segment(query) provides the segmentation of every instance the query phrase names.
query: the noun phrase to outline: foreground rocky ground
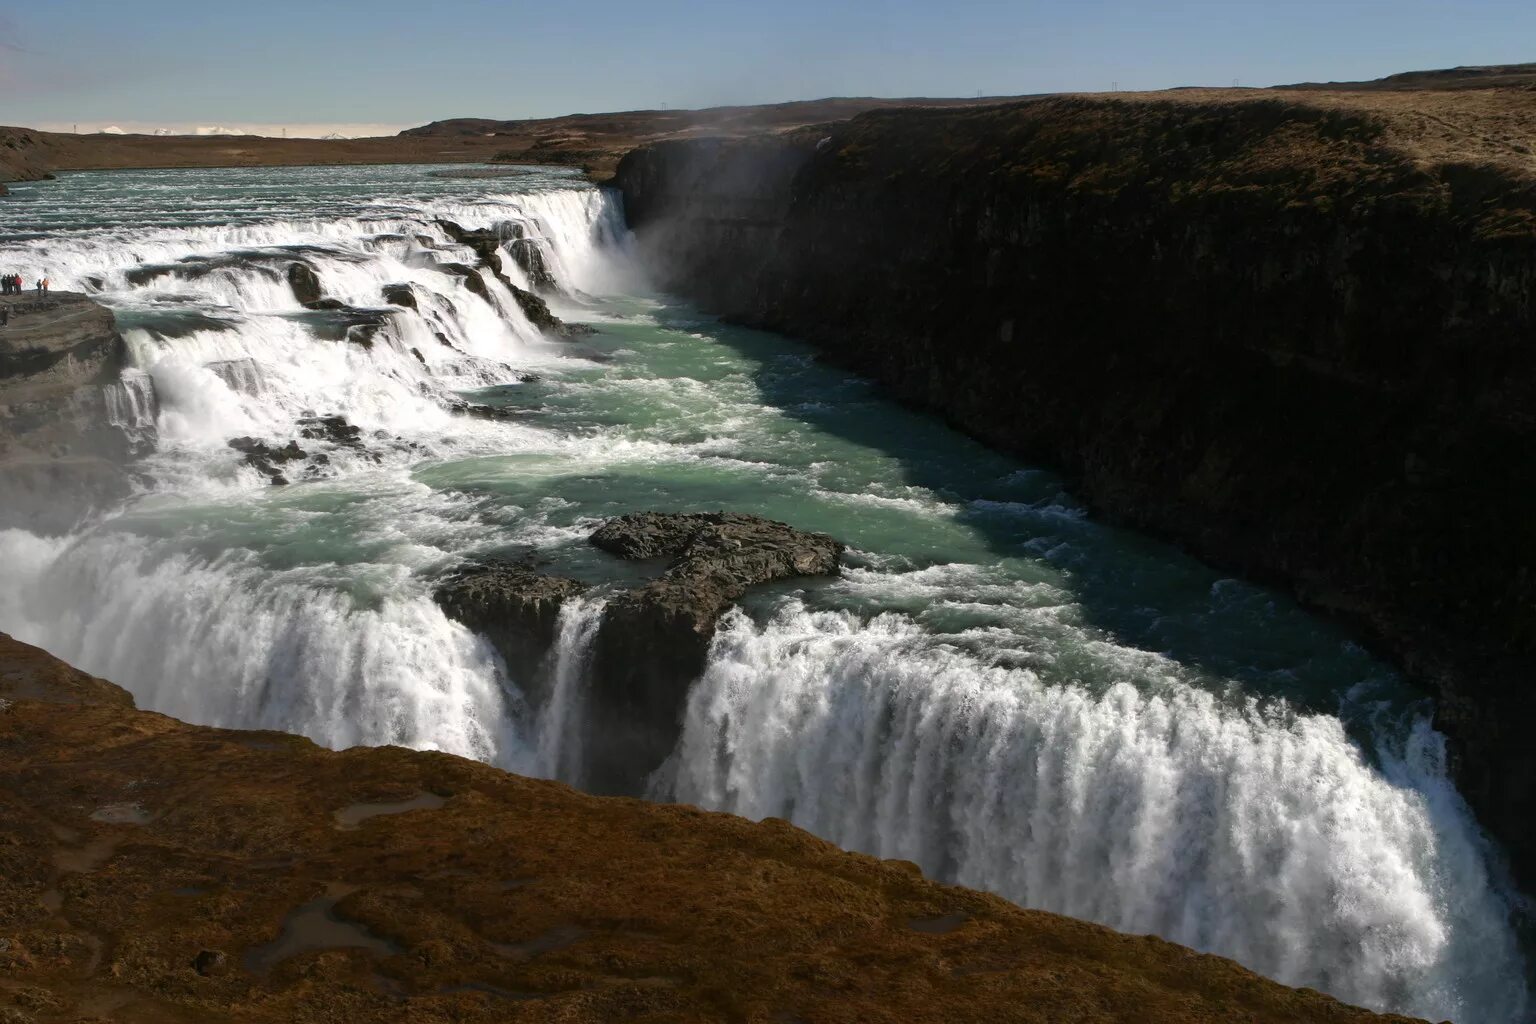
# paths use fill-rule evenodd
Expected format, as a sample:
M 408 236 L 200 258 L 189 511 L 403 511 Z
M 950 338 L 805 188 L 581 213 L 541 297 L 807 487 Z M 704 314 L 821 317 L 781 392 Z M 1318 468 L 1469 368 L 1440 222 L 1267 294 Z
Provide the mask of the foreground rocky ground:
M 1151 938 L 1131 937 L 923 879 L 912 865 L 843 852 L 780 821 L 753 822 L 689 808 L 590 796 L 445 755 L 386 748 L 330 752 L 290 735 L 205 729 L 135 709 L 127 693 L 0 633 L 0 1022 L 263 1022 L 750 1021 L 764 1024 L 945 1021 L 1090 1022 L 1356 1022 L 1392 1020 L 1262 979 L 1232 963 Z

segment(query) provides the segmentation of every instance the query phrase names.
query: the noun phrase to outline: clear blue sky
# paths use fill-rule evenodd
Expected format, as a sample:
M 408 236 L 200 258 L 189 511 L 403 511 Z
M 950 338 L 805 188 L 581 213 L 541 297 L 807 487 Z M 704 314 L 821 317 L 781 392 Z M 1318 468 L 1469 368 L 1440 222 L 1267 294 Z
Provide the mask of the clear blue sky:
M 741 3 L 730 0 L 302 0 L 0 0 L 0 123 L 129 121 L 414 124 L 451 116 L 525 117 L 584 111 L 765 102 L 836 95 L 939 96 L 1146 88 L 1368 78 L 1403 70 L 1536 60 L 1536 0 L 1234 0 L 1038 2 L 1034 0 L 781 0 Z

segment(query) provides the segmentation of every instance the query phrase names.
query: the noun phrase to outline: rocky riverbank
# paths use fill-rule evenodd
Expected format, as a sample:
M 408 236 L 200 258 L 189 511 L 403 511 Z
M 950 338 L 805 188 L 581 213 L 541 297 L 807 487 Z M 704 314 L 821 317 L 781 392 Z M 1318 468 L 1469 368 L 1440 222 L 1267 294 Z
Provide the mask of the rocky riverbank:
M 757 139 L 662 142 L 627 155 L 616 176 L 647 260 L 668 286 L 737 320 L 810 339 L 835 358 L 996 446 L 1057 467 L 1108 517 L 1178 541 L 1211 562 L 1288 587 L 1308 604 L 1342 616 L 1435 692 L 1461 790 L 1512 853 L 1527 884 L 1536 878 L 1536 751 L 1524 737 L 1536 703 L 1528 678 L 1536 645 L 1536 465 L 1536 161 L 1527 142 L 1536 128 L 1536 94 L 1524 89 L 1446 93 L 1201 93 L 1052 99 L 972 111 L 879 111 L 840 125 Z
M 330 752 L 294 736 L 200 728 L 136 709 L 127 693 L 0 633 L 0 1008 L 7 1024 L 229 1020 L 299 1022 L 778 1021 L 1255 1022 L 1399 1022 L 1263 979 L 1230 962 L 1149 937 L 1132 937 L 924 879 L 913 865 L 844 852 L 776 819 L 758 823 L 684 807 L 589 796 L 450 756 L 388 748 Z

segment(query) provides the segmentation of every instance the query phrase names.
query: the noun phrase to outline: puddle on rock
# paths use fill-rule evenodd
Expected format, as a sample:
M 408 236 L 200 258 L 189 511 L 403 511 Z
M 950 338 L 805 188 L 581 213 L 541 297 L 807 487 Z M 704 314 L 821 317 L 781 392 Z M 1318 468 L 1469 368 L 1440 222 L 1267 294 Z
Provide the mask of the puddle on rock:
M 109 837 L 100 837 L 76 849 L 56 851 L 54 855 L 55 866 L 62 872 L 84 874 L 93 872 L 108 860 L 114 853 L 118 844 L 118 839 Z
M 955 931 L 970 920 L 969 914 L 961 912 L 930 918 L 912 919 L 908 921 L 909 928 L 927 934 L 947 934 Z
M 121 824 L 143 826 L 153 820 L 153 816 L 138 803 L 116 803 L 100 807 L 89 816 L 92 821 L 110 824 Z
M 358 948 L 382 955 L 396 955 L 402 951 L 396 944 L 374 934 L 359 924 L 342 919 L 333 912 L 338 901 L 354 891 L 358 887 L 332 884 L 325 895 L 302 905 L 290 912 L 284 922 L 280 935 L 275 941 L 249 950 L 244 957 L 245 967 L 253 973 L 264 974 L 283 961 L 299 954 L 315 950 L 345 948 Z
M 374 817 L 398 814 L 416 810 L 437 810 L 447 802 L 445 798 L 429 792 L 422 792 L 407 800 L 394 802 L 356 803 L 334 812 L 333 816 L 337 828 L 343 830 L 355 830 L 365 821 Z
M 569 946 L 586 937 L 588 933 L 586 929 L 571 924 L 556 927 L 533 939 L 516 943 L 491 943 L 492 948 L 502 955 L 519 960 L 530 960 L 540 955 Z

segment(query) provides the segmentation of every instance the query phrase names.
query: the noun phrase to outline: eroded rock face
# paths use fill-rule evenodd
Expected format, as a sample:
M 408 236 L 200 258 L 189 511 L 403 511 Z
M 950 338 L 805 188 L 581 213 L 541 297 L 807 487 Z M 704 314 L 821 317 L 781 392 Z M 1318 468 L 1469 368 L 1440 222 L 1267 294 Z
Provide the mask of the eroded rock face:
M 560 610 L 564 602 L 587 591 L 587 585 L 572 579 L 548 575 L 523 562 L 490 562 L 465 567 L 448 576 L 434 591 L 434 599 L 450 617 L 487 638 L 498 650 L 517 684 L 532 701 L 541 702 L 544 695 L 537 689 L 541 678 L 540 667 L 555 638 Z
M 298 302 L 308 308 L 314 308 L 312 304 L 317 303 L 323 298 L 323 292 L 318 276 L 312 267 L 304 263 L 295 262 L 289 266 L 286 275 L 289 284 Z
M 383 293 L 384 301 L 392 305 L 414 309 L 418 309 L 418 301 L 412 288 L 409 284 L 392 284 L 384 286 Z
M 758 516 L 723 512 L 699 514 L 645 512 L 611 519 L 589 538 L 595 546 L 625 559 L 670 559 L 669 565 L 656 580 L 610 599 L 595 643 L 588 713 L 592 742 L 587 783 L 598 792 L 639 793 L 646 774 L 661 764 L 676 743 L 679 717 L 690 684 L 702 673 L 718 617 L 752 586 L 788 578 L 830 575 L 837 571 L 843 546 L 828 535 L 810 533 Z
M 559 283 L 550 269 L 543 250 L 536 240 L 524 238 L 515 240 L 508 244 L 506 251 L 522 270 L 534 288 L 543 291 L 561 291 Z
M 290 481 L 281 467 L 294 462 L 303 462 L 309 454 L 293 440 L 282 446 L 273 446 L 249 435 L 231 439 L 227 442 L 228 446 L 244 455 L 244 461 L 263 475 L 274 485 L 287 485 Z
M 120 1024 L 237 1020 L 251 1024 L 375 1024 L 662 1021 L 695 1024 L 725 1020 L 1197 1024 L 1407 1024 L 1261 978 L 1228 960 L 1013 905 L 998 897 L 927 881 L 912 864 L 844 852 L 780 820 L 757 822 L 682 806 L 604 799 L 453 756 L 389 747 L 329 751 L 299 737 L 198 727 L 136 710 L 126 692 L 0 633 L 0 1006 L 43 1023 L 109 1019 Z

